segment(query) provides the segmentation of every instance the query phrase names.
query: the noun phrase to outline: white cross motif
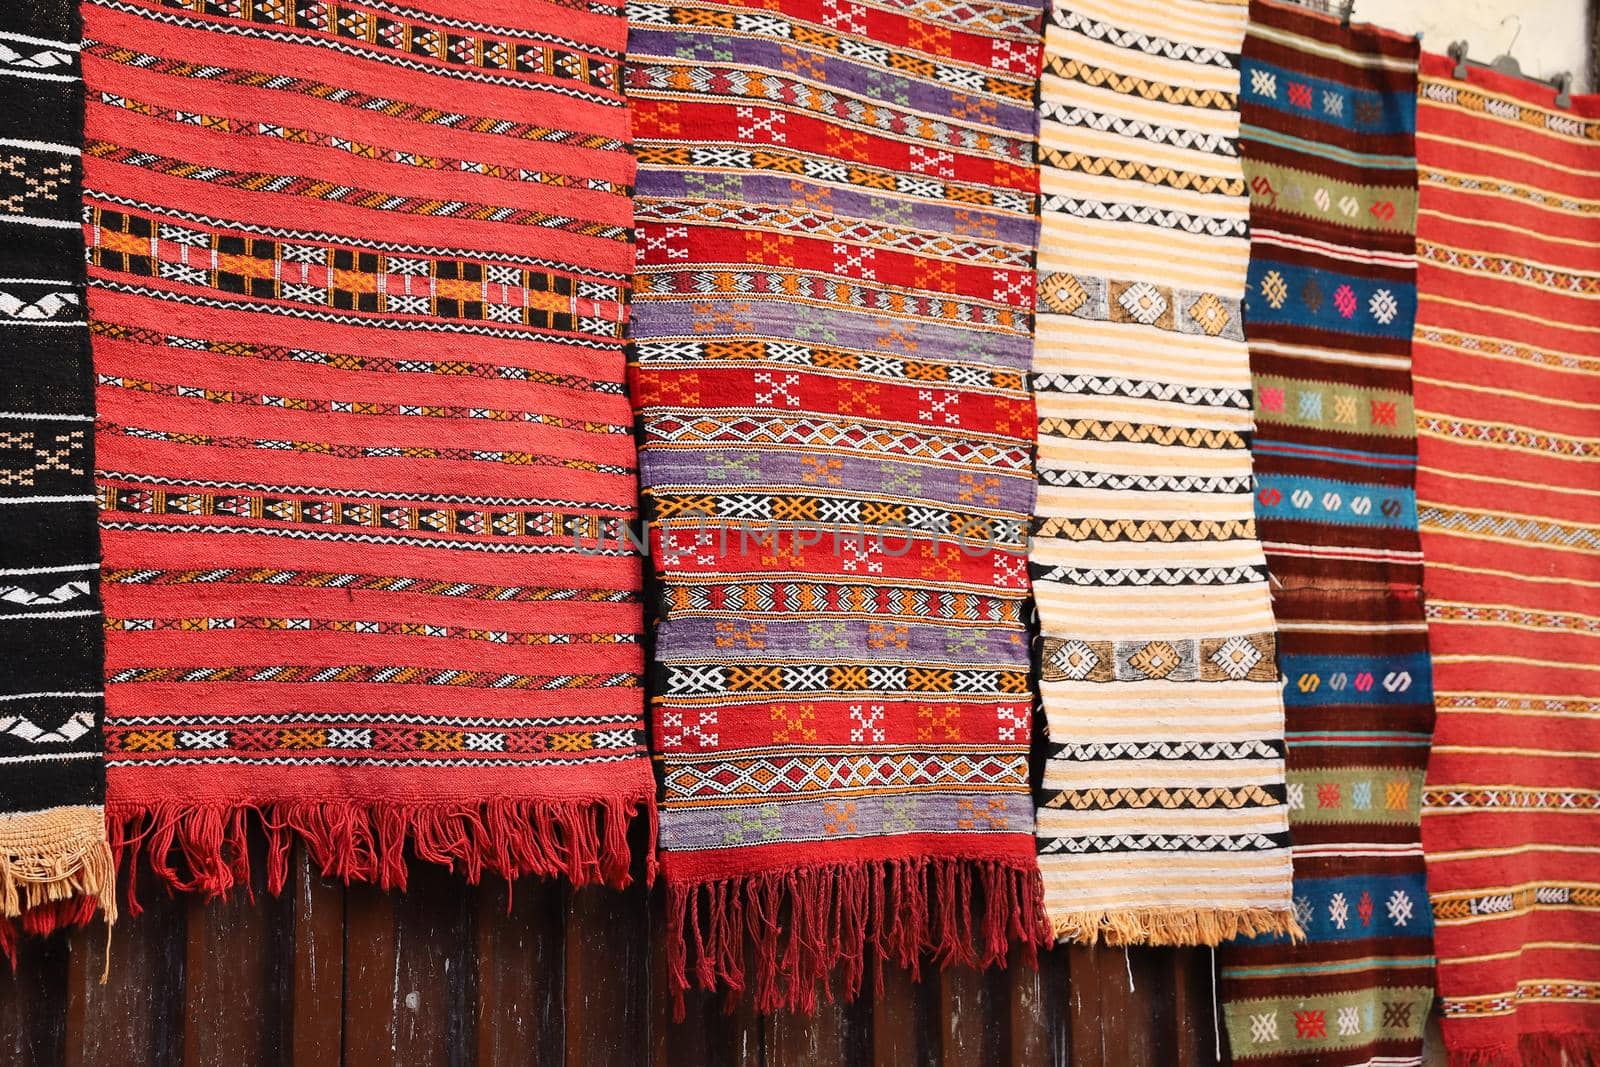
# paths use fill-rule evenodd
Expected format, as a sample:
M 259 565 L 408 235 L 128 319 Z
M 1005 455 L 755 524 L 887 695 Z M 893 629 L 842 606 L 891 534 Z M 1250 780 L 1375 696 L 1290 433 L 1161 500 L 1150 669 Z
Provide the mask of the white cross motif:
M 719 735 L 715 729 L 718 721 L 718 712 L 716 708 L 662 711 L 661 720 L 661 743 L 664 748 L 682 748 L 690 738 L 704 746 L 715 747 L 719 741 Z
M 995 584 L 1002 588 L 1022 589 L 1027 587 L 1026 570 L 1026 561 L 1020 556 L 996 551 L 993 555 L 993 571 Z
M 1265 1012 L 1250 1014 L 1251 1041 L 1258 1044 L 1278 1041 L 1278 1032 L 1277 1017 L 1275 1012 Z
M 1025 739 L 1026 715 L 1021 709 L 1009 706 L 997 707 L 998 724 L 997 733 L 997 739 L 1001 741 L 1017 741 Z
M 863 743 L 868 742 L 881 742 L 885 740 L 885 734 L 880 724 L 885 720 L 886 708 L 881 705 L 862 706 L 857 705 L 850 708 L 850 716 L 856 723 L 851 730 L 851 741 Z
M 918 390 L 918 399 L 924 406 L 918 411 L 919 419 L 924 422 L 937 422 L 942 415 L 945 425 L 960 426 L 960 415 L 957 406 L 960 397 L 959 393 L 928 390 Z
M 695 564 L 709 566 L 714 564 L 717 557 L 714 550 L 716 538 L 712 531 L 668 531 L 663 538 L 663 560 L 665 565 L 674 566 L 684 565 L 692 559 Z
M 1361 1030 L 1358 1006 L 1345 1006 L 1338 1009 L 1336 1023 L 1338 1034 L 1344 1036 L 1358 1034 Z
M 640 227 L 641 250 L 646 253 L 661 253 L 664 260 L 687 259 L 690 253 L 687 247 L 688 231 L 687 226 L 666 226 L 662 227 Z M 646 262 L 660 262 L 646 255 Z
M 1258 95 L 1268 98 L 1276 98 L 1277 88 L 1275 75 L 1271 72 L 1259 69 L 1251 69 L 1251 90 Z
M 1032 65 L 1028 47 L 1024 42 L 1000 39 L 996 38 L 991 40 L 992 52 L 991 67 L 1010 71 L 1016 73 L 1028 73 Z
M 909 149 L 908 165 L 912 172 L 947 178 L 954 177 L 954 169 L 955 157 L 953 152 L 913 145 Z
M 1289 783 L 1287 789 L 1287 801 L 1289 810 L 1294 811 L 1304 810 L 1305 804 L 1303 783 Z
M 787 144 L 786 125 L 787 113 L 775 110 L 745 106 L 736 107 L 736 116 L 740 121 L 738 127 L 738 136 L 741 140 L 760 141 L 772 144 Z
M 1329 903 L 1329 916 L 1335 927 L 1341 930 L 1345 929 L 1348 923 L 1349 915 L 1348 902 L 1342 891 L 1334 894 Z
M 868 31 L 865 10 L 859 6 L 846 0 L 824 0 L 823 9 L 823 21 L 828 27 L 848 34 L 865 35 Z
M 1408 894 L 1402 890 L 1397 889 L 1392 892 L 1386 903 L 1386 909 L 1391 920 L 1396 926 L 1405 926 L 1413 915 L 1414 907 Z
M 754 384 L 759 387 L 764 385 L 770 387 L 766 392 L 758 391 L 756 395 L 757 403 L 795 408 L 800 406 L 800 399 L 789 390 L 793 386 L 798 385 L 801 377 L 797 374 L 770 372 L 757 372 L 754 376 Z
M 876 250 L 871 248 L 857 248 L 848 244 L 834 243 L 832 247 L 835 273 L 867 280 L 876 280 L 875 257 Z
M 1389 289 L 1384 288 L 1376 290 L 1369 301 L 1369 311 L 1378 322 L 1385 325 L 1389 324 L 1399 311 L 1397 300 Z
M 883 564 L 880 557 L 882 553 L 881 546 L 865 538 L 862 538 L 853 543 L 847 543 L 841 546 L 842 570 L 861 573 L 860 567 L 865 566 L 865 573 L 883 573 Z
M 993 299 L 998 302 L 1024 304 L 1025 290 L 1032 280 L 1028 274 L 1017 274 L 996 270 L 993 274 Z

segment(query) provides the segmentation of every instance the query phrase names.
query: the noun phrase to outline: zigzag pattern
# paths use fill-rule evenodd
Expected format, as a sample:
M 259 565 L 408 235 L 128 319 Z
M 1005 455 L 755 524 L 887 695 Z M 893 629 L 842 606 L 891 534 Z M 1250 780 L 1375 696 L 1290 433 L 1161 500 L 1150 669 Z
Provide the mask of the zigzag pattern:
M 1136 760 L 1198 761 L 1280 759 L 1285 751 L 1282 742 L 1262 740 L 1212 742 L 1206 741 L 1107 742 L 1085 743 L 1053 743 L 1048 746 L 1048 757 L 1090 762 Z
M 1183 809 L 1234 809 L 1280 805 L 1284 803 L 1282 787 L 1270 789 L 1255 785 L 1241 787 L 1169 788 L 1158 787 L 1106 789 L 1102 788 L 1074 789 L 1042 793 L 1041 808 L 1081 810 L 1119 810 L 1157 808 L 1172 810 Z
M 1047 418 L 1039 420 L 1039 433 L 1075 440 L 1091 440 L 1108 443 L 1150 444 L 1211 449 L 1249 449 L 1249 436 L 1234 431 L 1192 426 L 1174 426 L 1081 418 Z
M 1072 10 L 1052 4 L 1050 10 L 1051 23 L 1066 30 L 1076 32 L 1093 40 L 1108 42 L 1121 48 L 1138 50 L 1146 54 L 1191 63 L 1234 69 L 1233 56 L 1225 51 L 1149 35 L 1096 20 Z
M 1035 520 L 1035 535 L 1042 537 L 1057 537 L 1075 541 L 1130 542 L 1159 542 L 1256 540 L 1254 520 L 1127 519 L 1073 518 L 1049 517 Z
M 1135 95 L 1147 100 L 1211 110 L 1232 111 L 1237 110 L 1237 94 L 1216 90 L 1154 82 L 1142 78 L 1095 66 L 1074 58 L 1052 55 L 1047 58 L 1044 68 L 1047 73 L 1098 88 L 1105 87 L 1123 95 Z
M 1242 196 L 1246 190 L 1243 179 L 1200 174 L 1134 160 L 1118 160 L 1092 153 L 1041 148 L 1040 161 L 1042 165 L 1094 176 L 1108 176 L 1120 180 L 1132 180 L 1182 191 L 1190 191 L 1206 195 L 1215 194 L 1228 197 Z
M 1120 834 L 1104 836 L 1060 838 L 1041 836 L 1039 840 L 1040 854 L 1086 854 L 1132 852 L 1236 852 L 1286 849 L 1289 844 L 1289 834 L 1274 835 L 1245 833 L 1236 835 L 1207 834 L 1203 835 L 1181 834 Z
M 1238 157 L 1238 141 L 1236 137 L 1210 133 L 1192 128 L 1150 122 L 1121 115 L 1110 114 L 1058 100 L 1045 100 L 1040 105 L 1039 112 L 1042 118 L 1066 125 L 1092 129 L 1098 132 L 1112 132 L 1132 140 L 1151 142 L 1189 150 L 1233 157 Z
M 1248 493 L 1251 488 L 1251 478 L 1246 475 L 1215 475 L 1161 474 L 1147 475 L 1051 468 L 1041 464 L 1038 471 L 1039 482 L 1049 485 L 1098 490 L 1231 494 Z
M 1059 372 L 1035 373 L 1029 378 L 1035 392 L 1050 391 L 1062 393 L 1128 397 L 1178 403 L 1189 406 L 1220 407 L 1249 412 L 1251 406 L 1250 391 L 1227 387 L 1195 386 L 1149 380 L 1086 374 L 1071 374 Z
M 1212 237 L 1242 239 L 1248 236 L 1249 227 L 1246 219 L 1197 215 L 1175 209 L 1162 209 L 1151 206 L 1087 200 L 1065 194 L 1053 194 L 1043 198 L 1041 211 L 1070 215 L 1075 217 L 1117 223 L 1129 222 L 1169 230 L 1178 230 L 1195 235 L 1204 234 Z
M 1060 582 L 1076 586 L 1137 587 L 1194 585 L 1222 585 L 1259 584 L 1269 580 L 1266 566 L 1121 568 L 1096 568 L 1030 563 L 1030 575 L 1034 582 Z

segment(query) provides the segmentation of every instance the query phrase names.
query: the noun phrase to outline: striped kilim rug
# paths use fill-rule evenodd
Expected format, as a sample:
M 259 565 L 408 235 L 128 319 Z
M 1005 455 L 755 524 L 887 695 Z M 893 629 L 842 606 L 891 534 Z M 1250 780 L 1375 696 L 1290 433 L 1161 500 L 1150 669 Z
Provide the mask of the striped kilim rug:
M 0 511 L 7 528 L 0 540 L 0 951 L 9 951 L 17 917 L 27 912 L 21 926 L 41 932 L 60 922 L 87 919 L 100 901 L 114 919 L 114 876 L 102 809 L 105 781 L 101 750 L 103 652 L 96 578 L 99 558 L 93 491 L 93 390 L 84 302 L 83 253 L 78 233 L 82 91 L 78 65 L 79 21 L 73 0 L 50 0 L 0 7 L 0 367 Z
M 1436 930 L 1444 1036 L 1454 1065 L 1590 1063 L 1600 1062 L 1600 526 L 1594 453 L 1600 425 L 1600 97 L 1575 97 L 1572 109 L 1554 109 L 1550 90 L 1475 70 L 1467 82 L 1453 80 L 1448 59 L 1424 55 L 1418 124 L 1420 297 L 1413 350 L 1420 463 L 1417 484 L 1438 719 L 1421 820 Z
M 842 992 L 855 993 L 869 961 L 1004 961 L 1009 942 L 1042 936 L 1027 765 L 1031 719 L 1024 535 L 1032 503 L 1033 404 L 1028 395 L 1036 192 L 1034 89 L 1039 58 L 1037 6 L 989 0 L 889 4 L 851 0 L 688 0 L 630 4 L 630 87 L 640 164 L 634 337 L 644 483 L 661 594 L 652 734 L 664 780 L 661 823 L 671 985 L 750 990 L 758 1007 L 810 1006 L 836 963 Z
M 268 886 L 281 887 L 296 836 L 329 875 L 403 886 L 408 854 L 479 874 L 563 874 L 577 884 L 628 879 L 627 820 L 653 798 L 642 723 L 640 561 L 620 533 L 635 512 L 636 480 L 622 336 L 631 266 L 629 121 L 620 81 L 626 22 L 603 0 L 353 0 L 243 4 L 226 0 L 88 0 L 83 54 L 88 96 L 85 209 L 98 413 L 98 465 L 107 621 L 109 807 L 122 844 L 178 887 L 219 893 L 247 876 L 244 832 L 252 815 L 268 830 Z
M 1042 223 L 1034 384 L 1039 412 L 1037 522 L 1031 569 L 1043 632 L 1041 685 L 1050 739 L 1037 820 L 1048 913 L 1058 938 L 1119 943 L 1212 944 L 1239 934 L 1294 930 L 1276 643 L 1265 565 L 1251 506 L 1249 363 L 1239 317 L 1246 276 L 1248 202 L 1238 154 L 1238 55 L 1247 16 L 1244 4 L 1198 0 L 1073 0 L 1055 5 L 1047 29 L 1041 103 Z
M 1230 946 L 1221 954 L 1223 993 L 1234 1061 L 1243 1064 L 1415 1065 L 1421 1062 L 1422 1034 L 1432 997 L 1431 932 L 1419 830 L 1419 806 L 1433 715 L 1414 495 L 1416 448 L 1411 398 L 1410 351 L 1415 302 L 1415 120 L 1417 40 L 1258 1 L 1252 4 L 1241 67 L 1242 155 L 1251 197 L 1251 260 L 1245 314 L 1254 386 L 1256 511 L 1272 577 L 1286 709 L 1289 813 L 1294 843 L 1295 905 L 1308 943 L 1269 938 Z

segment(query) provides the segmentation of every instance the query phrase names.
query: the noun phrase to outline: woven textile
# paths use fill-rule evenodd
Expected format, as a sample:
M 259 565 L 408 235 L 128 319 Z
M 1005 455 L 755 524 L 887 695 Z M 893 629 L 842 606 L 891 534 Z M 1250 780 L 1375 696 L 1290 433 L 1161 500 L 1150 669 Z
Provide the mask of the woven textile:
M 1119 943 L 1212 944 L 1241 933 L 1293 930 L 1276 642 L 1265 567 L 1251 506 L 1249 363 L 1239 318 L 1246 277 L 1248 204 L 1238 156 L 1237 59 L 1247 17 L 1244 4 L 1204 0 L 1057 3 L 1047 30 L 1041 102 L 1042 217 L 1034 384 L 1039 414 L 1037 535 L 1030 564 L 1043 633 L 1041 686 L 1050 740 L 1037 818 L 1048 913 L 1058 938 Z
M 563 874 L 577 884 L 628 879 L 627 821 L 654 792 L 643 745 L 640 562 L 618 535 L 635 510 L 636 483 L 622 336 L 631 263 L 628 118 L 620 82 L 625 19 L 602 0 L 444 0 L 238 4 L 229 0 L 92 0 L 84 5 L 87 111 L 85 219 L 98 398 L 98 487 L 105 558 L 109 803 L 121 845 L 180 887 L 220 893 L 247 875 L 243 835 L 252 812 L 268 830 L 268 886 L 280 888 L 297 834 L 329 875 L 403 886 L 407 853 L 479 874 Z
M 1438 721 L 1421 818 L 1436 932 L 1444 1038 L 1454 1065 L 1560 1065 L 1600 1063 L 1600 693 L 1600 534 L 1594 454 L 1600 407 L 1600 97 L 1575 97 L 1572 109 L 1554 109 L 1550 90 L 1474 69 L 1468 82 L 1452 80 L 1450 60 L 1424 55 L 1418 120 L 1419 298 L 1414 346 L 1419 459 L 1417 485 Z
M 1253 444 L 1257 519 L 1272 578 L 1285 690 L 1289 812 L 1294 842 L 1295 906 L 1308 943 L 1269 938 L 1227 947 L 1221 955 L 1223 995 L 1235 1062 L 1257 1064 L 1419 1065 L 1432 990 L 1431 932 L 1419 830 L 1419 807 L 1433 715 L 1414 498 L 1416 454 L 1409 359 L 1415 302 L 1415 158 L 1416 40 L 1256 0 L 1241 62 L 1242 156 L 1251 198 L 1251 262 L 1245 309 L 1258 429 Z
M 674 987 L 752 987 L 758 1007 L 810 1006 L 835 963 L 846 995 L 859 989 L 866 960 L 1003 962 L 1009 941 L 1042 935 L 1027 764 L 1030 729 L 1024 538 L 1032 497 L 1033 408 L 1028 392 L 1037 174 L 1032 99 L 1039 58 L 1037 7 L 989 0 L 902 5 L 833 0 L 630 4 L 630 87 L 640 163 L 634 325 L 642 471 L 661 592 L 653 736 L 664 777 L 660 840 L 668 889 L 669 969 Z
M 105 778 L 100 756 L 102 645 L 96 577 L 99 556 L 93 494 L 93 392 L 84 302 L 83 258 L 77 232 L 82 96 L 77 57 L 79 30 L 76 4 L 66 0 L 8 5 L 0 13 L 0 361 L 0 509 L 8 528 L 0 543 L 0 898 L 0 948 L 10 943 L 11 919 L 31 908 L 23 925 L 42 931 L 62 920 L 87 918 L 99 897 L 113 919 L 112 868 L 102 813 Z

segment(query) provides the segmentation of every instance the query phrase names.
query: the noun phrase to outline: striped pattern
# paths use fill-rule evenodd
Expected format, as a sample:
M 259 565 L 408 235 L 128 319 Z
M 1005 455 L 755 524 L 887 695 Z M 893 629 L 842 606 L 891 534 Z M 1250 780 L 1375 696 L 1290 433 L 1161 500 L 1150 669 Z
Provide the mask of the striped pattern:
M 1600 1054 L 1600 815 L 1593 801 L 1600 758 L 1600 531 L 1593 445 L 1600 419 L 1600 319 L 1596 312 L 1600 280 L 1600 97 L 1575 97 L 1572 110 L 1553 110 L 1550 90 L 1475 70 L 1467 82 L 1455 81 L 1448 59 L 1424 55 L 1418 126 L 1420 295 L 1414 349 L 1419 448 L 1418 499 L 1439 716 L 1423 809 L 1423 836 L 1436 923 L 1443 1033 L 1454 1065 L 1590 1063 Z
M 749 990 L 758 1008 L 809 1007 L 831 979 L 849 996 L 884 958 L 915 968 L 925 955 L 977 964 L 1003 963 L 1011 940 L 1038 941 L 1042 931 L 1027 764 L 1032 710 L 1027 671 L 1025 534 L 1034 491 L 1030 456 L 1035 417 L 1026 382 L 1032 326 L 1038 4 L 1001 0 L 880 3 L 875 0 L 641 0 L 630 5 L 630 89 L 639 141 L 638 262 L 633 331 L 644 487 L 661 596 L 652 720 L 664 787 L 661 815 L 670 985 Z
M 1266 571 L 1251 506 L 1249 367 L 1239 313 L 1246 280 L 1248 204 L 1238 150 L 1238 55 L 1247 16 L 1243 3 L 1062 0 L 1051 11 L 1040 100 L 1043 198 L 1034 382 L 1039 416 L 1037 522 L 1031 569 L 1043 634 L 1041 687 L 1050 737 L 1038 812 L 1039 857 L 1050 918 L 1058 938 L 1208 945 L 1241 933 L 1292 930 L 1281 702 Z
M 280 889 L 296 842 L 330 875 L 403 887 L 410 858 L 511 878 L 530 873 L 619 886 L 629 879 L 628 820 L 653 802 L 643 726 L 641 564 L 626 536 L 638 497 L 623 339 L 632 260 L 628 115 L 619 78 L 626 28 L 619 7 L 574 11 L 543 0 L 445 0 L 238 4 L 211 0 L 90 0 L 85 4 L 88 107 L 83 237 L 87 240 L 98 409 L 97 491 L 105 549 L 109 802 L 122 845 L 176 887 L 218 894 L 248 876 L 247 826 L 258 818 L 268 837 L 267 886 Z M 528 115 L 560 116 L 562 134 L 522 122 Z
M 93 387 L 84 306 L 83 256 L 77 228 L 83 107 L 77 5 L 69 0 L 41 0 L 0 8 L 0 368 L 0 703 L 0 950 L 9 954 L 16 925 L 41 933 L 61 922 L 84 921 L 101 905 L 109 921 L 115 917 L 112 865 L 103 816 L 105 781 L 101 741 L 103 660 L 93 488 Z
M 1235 1061 L 1267 1067 L 1328 1063 L 1382 1067 L 1421 1064 L 1423 1029 L 1432 999 L 1432 944 L 1419 830 L 1419 805 L 1433 715 L 1414 496 L 1416 449 L 1409 360 L 1414 306 L 1416 40 L 1255 0 L 1242 58 L 1242 153 L 1251 199 L 1251 258 L 1246 313 L 1255 401 L 1255 508 L 1273 584 L 1285 694 L 1289 812 L 1294 844 L 1295 908 L 1309 941 L 1297 946 L 1272 937 L 1226 948 L 1221 955 L 1224 1006 Z

